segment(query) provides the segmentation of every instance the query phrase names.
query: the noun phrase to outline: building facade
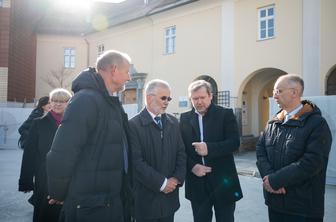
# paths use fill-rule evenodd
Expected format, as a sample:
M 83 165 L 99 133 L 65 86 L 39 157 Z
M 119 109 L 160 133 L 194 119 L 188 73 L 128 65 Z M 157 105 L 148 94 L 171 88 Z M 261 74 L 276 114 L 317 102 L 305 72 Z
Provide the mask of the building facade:
M 305 96 L 336 94 L 336 45 L 334 39 L 336 39 L 335 13 L 336 1 L 332 0 L 244 0 L 152 1 L 128 0 L 120 6 L 124 14 L 116 14 L 112 17 L 102 12 L 91 16 L 90 21 L 91 29 L 80 34 L 67 35 L 44 30 L 38 32 L 36 38 L 36 78 L 35 97 L 39 97 L 50 91 L 50 76 L 59 74 L 64 77 L 64 82 L 68 82 L 84 68 L 88 66 L 94 66 L 97 56 L 108 49 L 114 49 L 127 52 L 132 58 L 132 62 L 137 71 L 144 73 L 145 81 L 157 78 L 163 79 L 171 83 L 173 98 L 168 111 L 178 114 L 190 108 L 187 90 L 189 83 L 196 79 L 205 79 L 211 82 L 215 90 L 217 103 L 234 108 L 240 122 L 242 135 L 258 136 L 264 127 L 269 115 L 269 102 L 275 80 L 281 75 L 288 73 L 299 73 L 305 81 Z M 126 91 L 123 96 L 125 103 L 135 103 L 139 98 L 138 92 L 142 90 L 143 84 L 139 88 L 137 80 Z
M 7 97 L 8 75 L 8 62 L 9 42 L 9 37 L 10 15 L 10 4 L 9 0 L 0 0 L 0 102 L 4 102 L 7 101 Z

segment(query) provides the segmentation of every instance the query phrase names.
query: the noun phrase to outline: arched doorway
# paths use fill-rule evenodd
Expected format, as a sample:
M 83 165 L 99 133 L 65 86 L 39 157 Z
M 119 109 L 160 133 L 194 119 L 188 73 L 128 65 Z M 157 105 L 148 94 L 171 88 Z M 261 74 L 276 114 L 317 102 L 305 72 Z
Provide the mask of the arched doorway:
M 282 75 L 286 74 L 286 72 L 282 70 L 274 68 L 264 68 L 255 71 L 248 76 L 243 83 L 240 90 L 241 100 L 241 128 L 242 136 L 250 136 L 259 137 L 260 132 L 264 130 L 265 125 L 269 118 L 269 98 L 272 97 L 272 92 L 274 84 L 277 78 Z
M 202 75 L 198 77 L 193 81 L 200 80 L 204 80 L 210 83 L 213 91 L 213 98 L 212 102 L 215 104 L 217 104 L 218 100 L 218 89 L 216 81 L 211 77 L 207 75 Z
M 326 93 L 324 94 L 329 95 L 336 95 L 336 64 L 331 70 L 329 73 L 328 78 L 327 76 L 326 89 Z

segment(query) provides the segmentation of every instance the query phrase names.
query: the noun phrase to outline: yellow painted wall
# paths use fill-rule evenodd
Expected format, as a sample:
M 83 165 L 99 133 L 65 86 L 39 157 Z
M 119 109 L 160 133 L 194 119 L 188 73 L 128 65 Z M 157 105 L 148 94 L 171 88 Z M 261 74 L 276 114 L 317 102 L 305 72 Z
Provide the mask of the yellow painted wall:
M 328 75 L 332 68 L 335 68 L 336 64 L 336 27 L 335 29 L 336 21 L 336 16 L 335 12 L 336 8 L 336 0 L 322 0 L 321 3 L 321 37 L 320 35 L 321 41 L 321 68 L 320 66 L 321 74 L 320 72 L 322 88 L 321 96 L 325 94 L 326 88 L 326 82 Z
M 66 72 L 70 75 L 67 81 L 71 82 L 76 75 L 83 69 L 88 65 L 86 65 L 87 57 L 87 48 L 85 43 L 83 39 L 79 37 L 52 36 L 52 35 L 39 35 L 37 38 L 37 47 L 36 70 L 36 98 L 46 95 L 53 89 L 48 85 L 44 79 L 49 75 L 52 70 L 60 70 L 64 65 L 64 48 L 69 47 L 74 47 L 76 51 L 76 60 L 74 69 L 70 69 Z
M 289 0 L 241 0 L 236 2 L 235 7 L 235 75 L 238 83 L 243 83 L 246 78 L 255 71 L 264 68 L 277 68 L 289 73 L 297 73 L 302 74 L 302 2 L 298 0 L 297 1 Z M 275 3 L 275 38 L 261 41 L 258 40 L 258 8 L 271 5 Z M 235 93 L 239 98 L 243 87 L 237 84 Z

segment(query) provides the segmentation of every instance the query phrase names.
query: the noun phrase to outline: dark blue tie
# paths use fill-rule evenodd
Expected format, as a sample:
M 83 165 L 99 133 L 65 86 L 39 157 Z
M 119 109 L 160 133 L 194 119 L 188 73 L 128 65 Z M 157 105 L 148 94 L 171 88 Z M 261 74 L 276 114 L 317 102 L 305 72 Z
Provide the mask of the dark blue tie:
M 156 123 L 162 131 L 163 128 L 161 118 L 160 116 L 156 116 L 154 119 Z

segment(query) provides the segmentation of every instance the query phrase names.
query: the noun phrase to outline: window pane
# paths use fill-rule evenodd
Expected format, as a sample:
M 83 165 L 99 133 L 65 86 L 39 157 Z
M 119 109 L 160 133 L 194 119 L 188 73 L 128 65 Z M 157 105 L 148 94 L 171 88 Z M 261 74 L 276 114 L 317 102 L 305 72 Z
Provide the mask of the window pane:
M 169 53 L 169 38 L 166 38 L 166 53 Z
M 268 11 L 268 16 L 273 16 L 274 12 L 274 8 L 269 8 Z
M 274 35 L 274 29 L 272 28 L 270 29 L 268 29 L 268 37 L 273 37 Z
M 273 28 L 274 26 L 274 19 L 268 19 L 268 28 Z
M 264 9 L 265 10 L 260 10 L 260 17 L 265 17 L 266 15 L 266 10 Z
M 169 36 L 170 34 L 170 29 L 168 29 L 170 28 L 166 29 L 166 36 Z
M 71 55 L 75 55 L 75 49 L 70 49 L 70 51 Z
M 69 56 L 64 56 L 64 66 L 65 68 L 69 68 L 70 64 L 69 63 Z
M 266 38 L 266 30 L 261 30 L 260 33 L 260 38 L 262 39 Z
M 65 55 L 69 55 L 70 54 L 70 50 L 68 49 L 64 49 L 64 53 Z
M 172 37 L 172 52 L 171 50 L 172 53 L 175 52 L 175 37 Z
M 74 68 L 75 66 L 75 57 L 73 55 L 71 58 L 71 67 Z
M 264 20 L 265 21 L 261 21 L 260 26 L 261 29 L 266 29 L 266 21 Z
M 176 31 L 176 27 L 172 27 L 171 31 L 172 29 L 172 35 L 175 35 Z

